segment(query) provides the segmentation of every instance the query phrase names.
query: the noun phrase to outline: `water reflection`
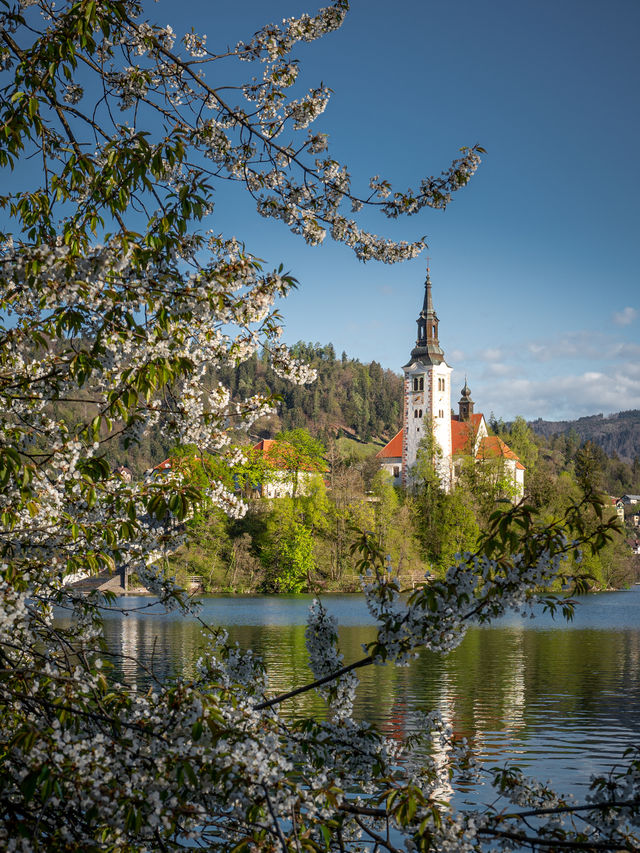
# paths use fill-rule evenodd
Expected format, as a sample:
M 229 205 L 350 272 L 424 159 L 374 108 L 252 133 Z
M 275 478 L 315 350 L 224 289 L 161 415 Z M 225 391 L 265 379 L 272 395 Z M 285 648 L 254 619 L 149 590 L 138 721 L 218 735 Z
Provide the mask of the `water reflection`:
M 357 717 L 375 722 L 391 737 L 403 740 L 421 726 L 420 712 L 439 709 L 458 737 L 466 737 L 480 757 L 495 763 L 512 757 L 540 778 L 552 778 L 559 787 L 576 790 L 594 772 L 619 759 L 626 747 L 640 740 L 640 587 L 631 591 L 586 598 L 573 623 L 553 622 L 548 616 L 530 623 L 511 616 L 492 627 L 471 629 L 460 647 L 445 657 L 425 652 L 408 668 L 372 667 L 358 671 L 361 682 L 354 711 Z M 208 624 L 227 626 L 231 640 L 262 655 L 269 671 L 271 691 L 280 692 L 310 680 L 304 641 L 304 625 L 309 599 L 303 596 L 279 597 L 205 598 L 201 615 Z M 110 650 L 117 655 L 115 676 L 131 686 L 145 687 L 151 678 L 163 680 L 179 674 L 190 676 L 204 644 L 197 621 L 179 615 L 143 612 L 125 617 L 106 614 L 105 631 Z M 352 596 L 327 596 L 326 604 L 339 620 L 341 646 L 347 662 L 362 656 L 361 644 L 373 639 L 374 630 L 362 598 Z M 305 694 L 283 708 L 288 715 L 322 715 L 324 705 L 314 694 Z M 129 597 L 127 606 L 138 604 Z

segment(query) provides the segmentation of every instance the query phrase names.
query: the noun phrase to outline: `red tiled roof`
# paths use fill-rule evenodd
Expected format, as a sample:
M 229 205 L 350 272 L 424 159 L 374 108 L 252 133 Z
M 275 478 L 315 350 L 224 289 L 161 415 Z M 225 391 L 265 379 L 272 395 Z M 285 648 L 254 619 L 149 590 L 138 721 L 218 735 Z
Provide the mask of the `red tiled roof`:
M 483 417 L 482 413 L 472 414 L 469 421 L 460 421 L 457 416 L 452 416 L 451 422 L 452 444 L 452 456 L 468 454 L 471 449 L 471 444 L 475 439 Z M 496 436 L 487 436 L 482 438 L 476 455 L 477 459 L 505 458 L 515 460 L 517 469 L 526 470 L 517 456 L 502 439 Z M 402 458 L 403 428 L 375 455 L 379 459 Z
M 376 454 L 376 458 L 384 459 L 385 458 L 402 458 L 403 434 L 403 428 Z
M 474 442 L 483 417 L 481 413 L 472 414 L 469 421 L 460 421 L 457 416 L 452 416 L 451 421 L 452 447 L 452 456 L 468 453 L 472 450 L 472 445 Z
M 487 436 L 482 439 L 476 456 L 480 459 L 488 459 L 500 457 L 517 461 L 516 467 L 525 468 L 521 464 L 519 458 L 504 441 L 497 436 Z
M 297 469 L 301 471 L 316 472 L 326 470 L 326 465 L 323 463 L 316 464 L 309 460 L 301 459 L 297 450 L 294 446 L 285 441 L 277 441 L 273 439 L 263 439 L 253 446 L 253 451 L 263 452 L 265 460 L 269 466 L 277 470 L 293 470 Z
M 272 439 L 264 439 L 261 440 L 253 446 L 253 449 L 256 450 L 268 451 L 276 442 Z
M 476 429 L 479 428 L 481 422 L 484 417 L 482 413 L 474 413 L 470 415 L 470 420 L 469 422 L 473 424 Z M 459 416 L 452 414 L 451 418 L 452 422 L 467 423 L 466 421 L 460 421 Z

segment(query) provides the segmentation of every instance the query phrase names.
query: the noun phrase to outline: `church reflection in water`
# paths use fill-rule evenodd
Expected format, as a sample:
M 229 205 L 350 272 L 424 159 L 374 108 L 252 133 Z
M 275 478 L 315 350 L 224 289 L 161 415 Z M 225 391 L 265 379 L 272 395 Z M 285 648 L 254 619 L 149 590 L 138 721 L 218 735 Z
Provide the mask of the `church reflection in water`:
M 444 657 L 424 651 L 408 668 L 370 667 L 357 671 L 360 680 L 354 714 L 379 726 L 387 736 L 401 740 L 421 729 L 424 712 L 439 710 L 457 738 L 466 738 L 480 758 L 490 759 L 490 763 L 516 758 L 520 765 L 571 790 L 577 778 L 587 779 L 592 772 L 620 759 L 625 747 L 640 741 L 640 590 L 593 597 L 584 605 L 583 627 L 546 622 L 525 622 L 515 618 L 496 627 L 471 629 L 460 647 Z M 131 687 L 145 689 L 154 681 L 194 676 L 196 661 L 206 644 L 197 621 L 179 615 L 142 612 L 126 616 L 107 614 L 104 630 L 114 665 L 113 677 Z M 202 616 L 219 623 L 227 612 L 248 624 L 228 624 L 230 639 L 263 656 L 270 678 L 270 691 L 279 692 L 310 681 L 304 638 L 306 601 L 254 597 L 250 600 L 206 600 Z M 374 638 L 373 626 L 350 624 L 340 628 L 341 646 L 347 662 L 361 657 L 363 644 Z M 284 716 L 323 716 L 323 702 L 312 692 L 282 706 Z M 345 613 L 354 614 L 360 604 L 358 597 L 335 597 L 334 607 L 344 598 Z M 623 604 L 625 613 L 611 605 Z

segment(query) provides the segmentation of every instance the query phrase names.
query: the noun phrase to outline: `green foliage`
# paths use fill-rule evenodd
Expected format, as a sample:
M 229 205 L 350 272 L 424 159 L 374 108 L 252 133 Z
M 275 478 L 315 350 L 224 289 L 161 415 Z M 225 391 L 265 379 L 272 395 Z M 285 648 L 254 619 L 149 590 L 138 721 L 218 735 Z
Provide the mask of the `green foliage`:
M 418 450 L 412 499 L 416 535 L 421 545 L 422 551 L 431 568 L 438 573 L 446 571 L 453 563 L 456 554 L 474 550 L 479 531 L 478 523 L 473 509 L 474 496 L 464 477 L 460 477 L 455 487 L 448 493 L 443 490 L 436 468 L 439 453 L 432 436 L 422 439 Z M 479 466 L 470 461 L 469 470 L 474 476 Z M 477 485 L 475 478 L 471 488 Z
M 304 515 L 295 498 L 280 498 L 273 501 L 265 520 L 264 534 L 260 541 L 260 555 L 266 570 L 265 589 L 272 592 L 295 593 L 306 590 L 315 567 L 312 533 L 310 529 L 305 523 Z
M 535 435 L 525 420 L 522 416 L 517 416 L 513 423 L 507 429 L 503 424 L 497 423 L 498 428 L 495 433 L 506 442 L 518 457 L 528 471 L 534 467 L 538 457 L 538 448 Z
M 410 495 L 394 487 L 388 475 L 379 469 L 373 445 L 364 456 L 364 446 L 344 439 L 330 442 L 327 450 L 300 427 L 279 436 L 292 455 L 292 465 L 314 463 L 328 470 L 305 484 L 305 489 L 290 497 L 268 501 L 254 500 L 246 519 L 224 523 L 214 518 L 208 531 L 206 518 L 190 523 L 189 545 L 181 551 L 174 567 L 188 575 L 202 574 L 207 589 L 290 591 L 325 589 L 357 590 L 360 584 L 349 557 L 355 528 L 372 531 L 384 552 L 389 555 L 404 586 L 411 586 L 423 576 L 426 566 L 439 577 L 454 563 L 456 554 L 475 549 L 480 530 L 486 528 L 493 513 L 511 493 L 513 484 L 500 458 L 478 465 L 468 458 L 459 466 L 457 483 L 450 493 L 443 492 L 436 470 L 437 450 L 427 437 L 419 448 L 414 489 Z M 503 436 L 530 462 L 526 477 L 526 498 L 551 524 L 585 494 L 575 474 L 576 458 L 580 460 L 580 447 L 566 443 L 574 455 L 568 461 L 562 452 L 533 434 L 519 418 L 513 431 L 499 426 Z M 614 533 L 598 553 L 584 552 L 581 565 L 596 587 L 624 586 L 634 580 L 634 562 L 623 536 Z M 584 509 L 586 522 L 595 530 L 600 521 L 590 505 Z M 252 475 L 256 482 L 269 475 L 256 459 Z M 569 563 L 577 571 L 579 564 L 572 554 Z
M 251 393 L 272 393 L 280 398 L 279 414 L 261 419 L 266 434 L 272 435 L 281 429 L 285 431 L 303 427 L 314 435 L 328 439 L 343 430 L 356 435 L 360 441 L 369 441 L 372 437 L 393 435 L 401 427 L 402 378 L 395 373 L 384 369 L 375 361 L 365 364 L 344 354 L 341 360 L 336 360 L 333 346 L 299 342 L 291 348 L 294 355 L 312 366 L 317 372 L 317 379 L 310 388 L 304 389 L 284 381 L 271 370 L 266 359 L 256 355 L 234 368 L 225 368 L 216 372 L 215 377 L 230 387 L 235 399 Z
M 308 466 L 314 470 L 319 471 L 324 469 L 324 456 L 326 449 L 322 441 L 312 437 L 306 429 L 300 428 L 289 430 L 280 431 L 276 436 L 276 441 L 281 442 L 285 447 L 292 448 L 297 455 L 293 457 L 295 460 L 295 464 L 298 468 L 302 465 Z
M 301 523 L 295 521 L 280 538 L 278 551 L 276 553 L 277 575 L 273 580 L 274 585 L 279 592 L 288 593 L 300 593 L 308 587 L 310 577 L 314 569 L 313 546 L 311 531 Z
M 538 419 L 530 424 L 537 435 L 549 442 L 561 441 L 566 443 L 568 456 L 572 456 L 583 443 L 590 441 L 598 445 L 606 454 L 609 459 L 622 459 L 630 473 L 640 445 L 640 410 L 629 410 L 606 416 L 599 414 L 580 418 L 573 421 L 545 421 Z M 622 491 L 631 491 L 629 483 L 625 483 Z M 606 486 L 607 490 L 614 493 L 620 491 Z M 636 479 L 636 483 L 640 485 L 640 479 Z

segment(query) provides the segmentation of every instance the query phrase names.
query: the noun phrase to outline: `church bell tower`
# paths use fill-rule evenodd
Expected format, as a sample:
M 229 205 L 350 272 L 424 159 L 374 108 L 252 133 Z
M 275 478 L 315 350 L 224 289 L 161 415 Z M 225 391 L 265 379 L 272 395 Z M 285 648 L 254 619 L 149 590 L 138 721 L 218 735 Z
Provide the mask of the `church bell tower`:
M 415 347 L 411 351 L 409 362 L 403 367 L 404 375 L 403 441 L 402 454 L 402 484 L 406 487 L 410 486 L 412 478 L 411 470 L 415 464 L 418 448 L 422 439 L 431 431 L 439 450 L 434 459 L 443 487 L 448 491 L 451 486 L 451 463 L 452 451 L 451 428 L 451 378 L 452 368 L 447 365 L 438 337 L 438 318 L 433 306 L 430 271 L 427 267 L 423 305 L 417 320 L 417 338 Z
M 474 402 L 471 398 L 471 393 L 465 375 L 465 384 L 461 392 L 461 399 L 458 401 L 459 413 L 458 417 L 459 421 L 465 422 L 469 421 L 474 413 Z

